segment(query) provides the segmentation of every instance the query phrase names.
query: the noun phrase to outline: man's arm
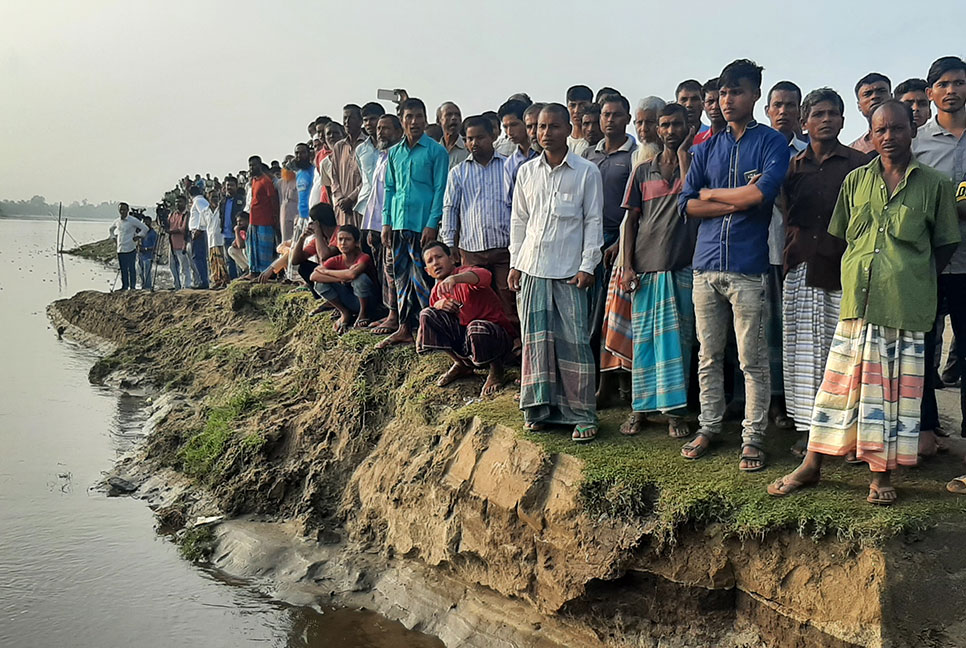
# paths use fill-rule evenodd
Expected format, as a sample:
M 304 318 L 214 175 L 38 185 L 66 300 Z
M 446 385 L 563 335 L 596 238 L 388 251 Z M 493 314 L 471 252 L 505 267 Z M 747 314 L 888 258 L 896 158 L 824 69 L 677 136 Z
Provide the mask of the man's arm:
M 429 216 L 426 227 L 431 229 L 438 230 L 442 216 L 444 194 L 447 186 L 447 176 L 449 172 L 449 156 L 441 145 L 438 149 L 434 147 L 435 153 L 432 159 L 433 187 L 433 196 Z
M 790 160 L 788 152 L 788 146 L 783 137 L 772 132 L 763 144 L 761 154 L 760 174 L 744 187 L 730 188 L 706 189 L 700 192 L 701 199 L 735 206 L 737 210 L 742 211 L 753 208 L 765 202 L 774 201 L 786 179 Z
M 935 248 L 933 252 L 935 261 L 937 274 L 942 272 L 946 267 L 959 245 L 954 243 L 945 245 Z
M 530 215 L 524 184 L 526 180 L 526 171 L 521 167 L 517 177 L 517 182 L 512 197 L 509 252 L 511 268 L 515 268 L 526 237 L 527 225 Z
M 391 226 L 392 222 L 391 215 L 391 208 L 396 188 L 395 168 L 393 162 L 393 153 L 390 151 L 385 167 L 385 175 L 383 199 L 383 215 L 382 220 L 384 227 Z
M 602 258 L 603 234 L 602 215 L 603 203 L 601 174 L 596 166 L 588 170 L 585 175 L 582 207 L 583 215 L 583 247 L 580 266 L 578 271 L 593 275 Z
M 461 166 L 459 165 L 449 171 L 443 202 L 442 219 L 438 238 L 455 250 L 458 243 L 460 227 L 462 191 L 461 180 L 459 173 Z

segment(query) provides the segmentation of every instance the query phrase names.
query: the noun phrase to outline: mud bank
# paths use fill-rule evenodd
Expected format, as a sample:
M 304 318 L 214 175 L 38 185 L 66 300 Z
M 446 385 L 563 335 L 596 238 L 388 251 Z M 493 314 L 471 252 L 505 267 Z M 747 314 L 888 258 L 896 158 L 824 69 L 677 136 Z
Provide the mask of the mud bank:
M 81 294 L 49 307 L 55 328 L 99 344 L 104 356 L 91 370 L 90 379 L 158 392 L 150 434 L 136 454 L 121 460 L 115 472 L 155 509 L 163 526 L 174 529 L 215 517 L 211 564 L 288 600 L 365 606 L 442 639 L 449 646 L 820 646 L 965 646 L 966 557 L 960 549 L 966 503 L 941 492 L 944 481 L 956 473 L 958 457 L 939 460 L 899 477 L 900 506 L 876 510 L 862 501 L 865 474 L 845 466 L 829 467 L 826 485 L 805 496 L 775 502 L 763 494 L 764 485 L 792 465 L 790 458 L 755 476 L 737 474 L 737 440 L 702 462 L 683 463 L 660 425 L 638 438 L 622 438 L 616 431 L 625 410 L 604 413 L 600 441 L 578 449 L 559 435 L 525 435 L 509 388 L 490 401 L 477 400 L 481 378 L 442 390 L 433 381 L 447 364 L 443 357 L 417 357 L 409 348 L 377 353 L 367 332 L 334 336 L 328 316 L 309 318 L 310 296 L 303 292 L 237 283 L 224 292 Z M 781 457 L 791 439 L 773 435 L 771 457 Z

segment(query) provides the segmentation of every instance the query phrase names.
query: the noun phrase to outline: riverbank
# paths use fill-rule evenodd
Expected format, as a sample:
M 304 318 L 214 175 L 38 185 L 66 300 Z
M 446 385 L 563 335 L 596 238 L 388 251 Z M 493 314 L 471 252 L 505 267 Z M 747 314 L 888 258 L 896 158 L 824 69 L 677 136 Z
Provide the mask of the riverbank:
M 327 316 L 311 318 L 308 292 L 235 282 L 226 292 L 84 293 L 55 303 L 49 311 L 56 327 L 108 341 L 113 349 L 91 368 L 90 378 L 163 392 L 150 437 L 117 470 L 174 527 L 219 514 L 235 520 L 214 527 L 213 564 L 242 576 L 255 564 L 283 589 L 348 602 L 359 598 L 386 615 L 442 637 L 448 646 L 498 645 L 481 637 L 527 645 L 842 646 L 963 645 L 966 629 L 959 619 L 966 595 L 956 583 L 966 572 L 958 547 L 966 501 L 943 493 L 943 483 L 960 470 L 955 456 L 899 474 L 900 505 L 875 509 L 864 502 L 867 473 L 847 466 L 829 466 L 825 484 L 807 495 L 776 501 L 764 494 L 764 485 L 794 464 L 786 456 L 791 437 L 772 433 L 769 454 L 776 464 L 756 476 L 737 473 L 738 435 L 734 434 L 704 462 L 684 462 L 659 425 L 634 439 L 616 432 L 626 410 L 604 412 L 599 442 L 577 447 L 561 433 L 526 435 L 509 386 L 492 400 L 478 401 L 479 378 L 442 390 L 433 381 L 447 364 L 443 356 L 417 357 L 410 348 L 377 353 L 367 332 L 334 336 Z M 281 568 L 279 543 L 237 539 L 261 534 L 319 553 L 306 570 Z

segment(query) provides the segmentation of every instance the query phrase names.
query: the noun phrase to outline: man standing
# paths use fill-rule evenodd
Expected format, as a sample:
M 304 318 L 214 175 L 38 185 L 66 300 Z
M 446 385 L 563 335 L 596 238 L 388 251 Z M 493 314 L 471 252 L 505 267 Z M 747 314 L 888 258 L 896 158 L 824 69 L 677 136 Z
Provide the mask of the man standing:
M 297 196 L 298 217 L 306 224 L 309 219 L 309 215 L 312 185 L 314 181 L 315 171 L 311 161 L 311 152 L 307 143 L 300 143 L 295 146 L 293 164 L 295 168 L 295 185 Z
M 842 296 L 840 269 L 845 242 L 829 234 L 828 229 L 839 191 L 847 174 L 868 162 L 869 155 L 844 146 L 837 138 L 844 125 L 844 102 L 836 92 L 828 87 L 809 92 L 802 105 L 803 124 L 809 136 L 809 146 L 791 160 L 781 199 L 785 217 L 786 240 L 783 255 L 784 280 L 782 306 L 784 388 L 787 411 L 803 438 L 796 446 L 798 456 L 804 455 L 815 396 L 821 384 L 839 313 Z
M 171 254 L 170 261 L 170 269 L 175 290 L 179 290 L 183 287 L 190 288 L 193 284 L 191 273 L 191 262 L 186 251 L 186 241 L 188 218 L 186 213 L 187 205 L 186 198 L 182 195 L 178 195 L 175 201 L 175 209 L 169 216 L 169 238 Z
M 876 107 L 891 97 L 891 82 L 889 78 L 877 72 L 872 72 L 863 77 L 856 83 L 855 92 L 858 107 L 861 113 L 871 125 L 871 116 Z M 867 132 L 850 144 L 850 147 L 865 153 L 871 153 L 875 150 L 872 142 L 871 127 Z
M 453 102 L 444 102 L 437 110 L 436 119 L 443 132 L 441 143 L 445 148 L 449 157 L 449 168 L 453 168 L 468 157 L 468 153 L 464 138 L 461 133 L 462 125 L 462 118 L 460 108 Z
M 158 239 L 157 232 L 153 229 L 150 217 L 144 216 L 143 223 L 148 230 L 138 242 L 138 253 L 137 258 L 138 266 L 138 270 L 141 280 L 141 288 L 145 290 L 153 290 L 152 264 L 155 258 Z
M 218 207 L 219 220 L 225 243 L 225 259 L 230 280 L 238 277 L 240 273 L 234 260 L 228 255 L 227 248 L 231 246 L 235 238 L 234 230 L 240 213 L 244 211 L 244 204 L 243 199 L 239 192 L 237 179 L 228 174 L 223 183 L 223 196 Z
M 928 85 L 925 79 L 911 78 L 899 84 L 895 89 L 894 94 L 894 98 L 910 106 L 913 112 L 914 119 L 917 129 L 923 127 L 931 116 L 931 112 L 930 101 L 926 93 Z
M 634 160 L 634 166 L 651 160 L 661 152 L 662 146 L 657 130 L 659 114 L 666 104 L 665 100 L 655 96 L 649 96 L 639 101 L 635 114 L 634 125 L 638 140 L 638 151 Z
M 413 342 L 413 330 L 418 324 L 418 313 L 429 304 L 430 279 L 426 272 L 422 251 L 422 247 L 435 239 L 442 215 L 443 202 L 450 159 L 445 148 L 425 134 L 426 122 L 425 104 L 419 99 L 409 98 L 402 105 L 404 140 L 390 150 L 387 164 L 384 196 L 382 237 L 384 245 L 392 247 L 394 281 L 396 288 L 399 317 L 399 326 L 394 333 L 377 344 L 377 348 L 384 348 L 394 344 Z
M 512 205 L 512 198 L 519 168 L 526 162 L 538 156 L 542 150 L 537 140 L 537 128 L 539 113 L 546 104 L 538 102 L 530 105 L 523 113 L 523 120 L 528 144 L 525 149 L 523 144 L 519 145 L 505 164 L 505 184 L 507 192 L 507 203 Z
M 694 150 L 693 157 L 679 201 L 680 212 L 689 219 L 700 219 L 693 262 L 696 331 L 700 346 L 698 371 L 701 407 L 698 436 L 681 450 L 686 459 L 697 459 L 704 455 L 721 429 L 724 412 L 723 355 L 729 331 L 733 327 L 746 392 L 740 471 L 760 471 L 765 465 L 763 446 L 770 395 L 768 353 L 764 332 L 768 316 L 767 275 L 769 270 L 768 229 L 774 200 L 784 180 L 789 164 L 788 144 L 783 136 L 770 128 L 761 126 L 753 118 L 754 105 L 760 97 L 761 67 L 747 59 L 731 62 L 720 74 L 720 107 L 729 127 Z
M 926 94 L 936 107 L 937 113 L 918 132 L 912 144 L 912 150 L 918 162 L 933 168 L 958 185 L 966 178 L 966 62 L 954 55 L 935 60 L 928 72 Z M 959 246 L 939 280 L 938 288 L 939 312 L 949 312 L 956 343 L 952 349 L 962 368 L 966 351 L 966 246 Z M 922 411 L 921 434 L 922 449 L 926 455 L 934 453 L 935 441 L 933 432 L 940 428 L 935 396 L 935 367 L 936 327 L 926 337 L 926 380 Z M 966 386 L 960 386 L 961 412 L 966 413 Z M 966 236 L 966 221 L 959 220 L 960 235 Z M 961 431 L 966 437 L 966 419 Z
M 710 126 L 708 129 L 696 134 L 693 145 L 697 146 L 719 132 L 725 129 L 727 124 L 722 115 L 719 104 L 719 81 L 716 77 L 707 81 L 702 87 L 703 107 L 705 115 L 709 118 Z
M 118 204 L 119 217 L 110 226 L 109 235 L 116 238 L 116 249 L 122 284 L 121 290 L 134 289 L 136 285 L 136 236 L 142 236 L 147 233 L 147 228 L 140 220 L 129 216 L 130 207 L 125 201 Z
M 355 208 L 360 223 L 362 222 L 367 210 L 368 199 L 372 192 L 374 171 L 380 156 L 380 152 L 377 146 L 377 126 L 379 119 L 385 112 L 384 108 L 377 102 L 369 102 L 361 107 L 363 130 L 367 137 L 356 149 L 356 159 L 361 175 L 361 184 Z
M 505 135 L 512 146 L 504 166 L 507 180 L 511 181 L 506 184 L 508 192 L 512 191 L 512 182 L 515 178 L 520 165 L 538 155 L 531 145 L 524 119 L 524 115 L 528 107 L 524 102 L 516 100 L 509 100 L 500 107 L 498 112 Z M 508 193 L 508 204 L 512 203 L 512 195 Z M 494 143 L 495 150 L 499 151 Z
M 277 192 L 264 164 L 258 155 L 249 157 L 249 169 L 251 178 L 252 196 L 249 212 L 249 224 L 246 241 L 247 253 L 251 273 L 258 276 L 270 267 L 275 257 L 278 226 L 279 201 Z
M 520 167 L 514 192 L 511 221 L 509 286 L 519 293 L 518 306 L 522 331 L 521 404 L 527 429 L 536 430 L 551 424 L 574 425 L 572 438 L 580 443 L 592 440 L 597 436 L 597 418 L 594 397 L 594 355 L 590 347 L 586 290 L 592 285 L 594 271 L 601 259 L 602 233 L 602 184 L 599 170 L 595 165 L 568 150 L 567 138 L 572 129 L 567 108 L 559 104 L 549 104 L 540 111 L 538 132 L 543 154 Z
M 509 270 L 510 204 L 506 202 L 505 169 L 506 158 L 494 152 L 495 133 L 491 131 L 491 123 L 480 115 L 466 119 L 464 128 L 470 156 L 449 171 L 443 209 L 440 239 L 453 249 L 458 250 L 462 265 L 485 268 L 492 276 L 494 287 L 500 298 L 507 316 L 512 321 L 517 321 L 515 299 L 507 284 Z
M 920 405 L 923 389 L 926 332 L 932 328 L 937 306 L 937 274 L 950 259 L 960 239 L 952 184 L 940 173 L 920 163 L 910 151 L 915 128 L 910 107 L 891 98 L 873 110 L 871 124 L 873 144 L 879 157 L 849 174 L 841 189 L 829 228 L 831 234 L 848 242 L 841 264 L 843 294 L 840 317 L 826 365 L 825 376 L 815 400 L 806 457 L 798 469 L 770 484 L 768 494 L 781 497 L 818 482 L 824 455 L 841 456 L 852 452 L 869 466 L 872 475 L 867 502 L 891 506 L 897 499 L 889 473 L 899 465 L 917 465 Z
M 201 189 L 193 184 L 188 190 L 191 197 L 191 205 L 188 225 L 190 233 L 190 241 L 192 261 L 195 274 L 195 281 L 193 287 L 197 289 L 209 289 L 208 256 L 208 245 L 207 226 L 209 221 L 210 203 L 203 197 Z
M 585 107 L 580 116 L 581 124 L 581 131 L 585 145 L 579 155 L 583 156 L 585 152 L 594 148 L 603 138 L 600 121 L 600 106 L 595 103 Z
M 675 91 L 676 101 L 687 110 L 690 127 L 695 129 L 696 137 L 707 131 L 709 127 L 701 121 L 701 117 L 704 104 L 701 84 L 696 79 L 690 79 L 680 82 Z
M 361 108 L 354 104 L 347 104 L 343 110 L 343 124 L 346 134 L 346 138 L 336 142 L 332 148 L 332 173 L 331 182 L 333 204 L 337 212 L 338 220 L 341 224 L 350 224 L 358 228 L 361 223 L 361 217 L 355 209 L 362 183 L 362 177 L 356 154 L 357 149 L 367 138 L 362 129 L 363 123 Z
M 586 107 L 593 103 L 593 91 L 586 85 L 576 85 L 569 88 L 566 93 L 566 104 L 572 129 L 567 141 L 569 149 L 579 156 L 587 146 L 586 142 L 583 137 L 581 117 Z M 531 133 L 531 142 L 536 138 Z

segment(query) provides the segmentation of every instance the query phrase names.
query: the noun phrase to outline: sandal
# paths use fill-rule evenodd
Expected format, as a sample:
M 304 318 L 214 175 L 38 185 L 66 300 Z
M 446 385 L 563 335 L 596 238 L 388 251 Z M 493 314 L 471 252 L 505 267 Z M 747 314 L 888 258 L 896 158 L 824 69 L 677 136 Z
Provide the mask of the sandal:
M 946 485 L 946 490 L 951 493 L 961 495 L 966 495 L 966 474 L 950 480 Z
M 619 431 L 622 436 L 634 436 L 640 433 L 643 426 L 648 422 L 645 414 L 635 412 L 630 414 L 623 424 L 620 426 Z
M 875 486 L 870 486 L 869 494 L 866 500 L 871 504 L 883 506 L 889 506 L 896 503 L 896 491 L 894 487 L 889 486 L 876 488 Z M 884 494 L 892 494 L 893 498 L 883 498 Z
M 354 325 L 354 328 L 368 328 L 371 323 L 369 319 L 365 318 L 359 318 Z
M 768 494 L 774 497 L 785 497 L 793 494 L 803 489 L 816 486 L 819 482 L 819 477 L 809 481 L 799 481 L 791 478 L 790 474 L 774 480 L 767 488 Z
M 858 459 L 855 451 L 851 451 L 845 455 L 845 462 L 850 465 L 860 465 L 865 464 L 865 461 Z
M 713 444 L 715 439 L 713 435 L 700 429 L 694 439 L 682 447 L 681 453 L 684 458 L 691 461 L 699 459 L 705 455 L 710 449 Z M 707 439 L 707 443 L 703 445 L 699 445 L 699 441 L 703 438 Z M 694 454 L 685 454 L 689 451 L 694 452 Z
M 576 425 L 572 434 L 572 440 L 579 443 L 584 443 L 592 441 L 597 437 L 598 429 L 596 425 L 585 425 L 587 426 Z
M 547 426 L 540 422 L 524 422 L 524 430 L 531 432 L 541 432 L 546 430 Z
M 681 439 L 686 438 L 691 435 L 691 431 L 685 419 L 681 417 L 673 416 L 668 416 L 668 436 L 675 439 Z
M 739 470 L 743 472 L 750 473 L 761 471 L 766 467 L 765 458 L 765 452 L 759 447 L 749 444 L 742 444 L 741 451 L 741 459 L 739 465 Z M 758 454 L 754 456 L 746 455 L 745 451 L 750 448 L 756 450 Z M 748 465 L 752 462 L 756 462 L 758 465 Z

